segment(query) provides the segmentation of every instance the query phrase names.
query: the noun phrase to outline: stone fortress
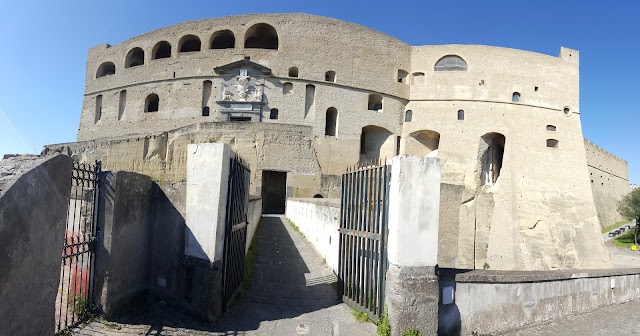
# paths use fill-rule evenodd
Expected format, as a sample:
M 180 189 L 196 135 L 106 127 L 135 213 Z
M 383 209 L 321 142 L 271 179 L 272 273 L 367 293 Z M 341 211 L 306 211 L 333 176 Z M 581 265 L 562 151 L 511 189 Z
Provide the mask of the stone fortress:
M 102 160 L 104 169 L 140 172 L 162 182 L 180 182 L 186 179 L 187 144 L 219 142 L 229 143 L 251 166 L 251 192 L 263 196 L 265 212 L 283 213 L 285 197 L 340 197 L 340 174 L 359 162 L 379 161 L 400 154 L 436 156 L 443 161 L 438 263 L 441 267 L 501 269 L 508 270 L 594 268 L 608 268 L 611 261 L 599 230 L 620 219 L 614 203 L 629 191 L 627 163 L 586 141 L 582 136 L 579 101 L 579 51 L 562 47 L 558 57 L 514 49 L 477 45 L 437 45 L 411 46 L 392 37 L 357 24 L 308 14 L 259 14 L 190 21 L 143 34 L 113 46 L 104 44 L 89 50 L 85 93 L 76 143 L 48 145 L 44 152 L 64 152 L 81 161 Z

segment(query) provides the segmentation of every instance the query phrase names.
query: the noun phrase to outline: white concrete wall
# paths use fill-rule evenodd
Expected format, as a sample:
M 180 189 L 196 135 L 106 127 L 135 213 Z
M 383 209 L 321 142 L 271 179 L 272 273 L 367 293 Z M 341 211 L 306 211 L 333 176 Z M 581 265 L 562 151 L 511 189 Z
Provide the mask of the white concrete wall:
M 327 266 L 331 268 L 337 275 L 338 271 L 339 249 L 340 203 L 339 199 L 312 199 L 288 199 L 286 203 L 286 218 L 295 224 L 306 238 L 314 247 L 321 257 L 325 259 Z
M 247 215 L 248 219 L 247 234 L 246 241 L 245 254 L 248 250 L 255 234 L 255 232 L 260 221 L 262 212 L 262 199 L 256 197 L 250 196 Z
M 187 146 L 187 185 L 186 210 L 185 255 L 207 260 L 213 262 L 221 259 L 223 254 L 224 225 L 225 221 L 229 171 L 232 152 L 229 145 L 218 143 L 192 144 Z

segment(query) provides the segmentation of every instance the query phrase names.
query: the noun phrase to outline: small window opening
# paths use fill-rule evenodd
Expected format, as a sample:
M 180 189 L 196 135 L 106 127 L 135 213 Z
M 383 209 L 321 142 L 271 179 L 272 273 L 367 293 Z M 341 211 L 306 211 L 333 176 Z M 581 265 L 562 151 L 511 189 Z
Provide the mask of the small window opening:
M 136 67 L 134 66 L 144 65 L 144 52 L 142 48 L 136 47 L 129 51 L 126 57 L 125 66 L 125 68 Z
M 252 58 L 249 56 L 244 56 L 245 61 L 246 60 L 250 60 Z
M 325 81 L 330 82 L 336 82 L 336 75 L 335 71 L 327 71 L 325 74 Z
M 152 51 L 152 59 L 160 59 L 167 58 L 171 57 L 171 44 L 166 41 L 162 41 L 157 43 L 154 47 Z
M 274 108 L 270 110 L 270 112 L 269 119 L 273 120 L 277 120 L 278 119 L 278 115 L 279 113 L 278 109 Z
M 412 120 L 412 110 L 408 110 L 405 112 L 405 116 L 404 121 L 407 122 L 411 122 Z
M 503 163 L 505 144 L 505 139 L 504 135 L 497 133 L 489 133 L 482 136 L 480 144 L 480 152 L 481 173 L 480 177 L 482 185 L 492 185 L 498 181 Z
M 251 117 L 247 117 L 231 116 L 230 119 L 231 122 L 249 122 L 251 121 Z
M 232 31 L 228 30 L 221 30 L 223 31 L 218 31 L 213 34 L 211 38 L 210 49 L 233 49 L 235 46 L 235 37 Z
M 464 120 L 465 116 L 464 110 L 458 110 L 457 117 L 458 120 Z
M 368 100 L 368 110 L 379 112 L 383 109 L 383 100 L 382 96 L 375 94 L 370 94 Z
M 283 85 L 283 94 L 291 94 L 293 91 L 293 84 L 289 82 L 285 82 Z
M 558 146 L 559 141 L 555 139 L 547 139 L 546 144 L 547 142 L 547 147 L 553 148 L 557 148 Z
M 400 83 L 407 83 L 408 72 L 404 70 L 398 70 L 397 75 L 397 81 Z
M 116 72 L 116 68 L 114 63 L 110 62 L 105 62 L 100 65 L 98 69 L 96 74 L 96 78 L 104 77 L 105 76 L 114 75 Z
M 159 109 L 159 98 L 157 94 L 151 94 L 146 97 L 145 104 L 145 112 L 157 112 Z
M 324 198 L 321 194 L 316 194 L 312 197 L 315 198 L 321 198 L 319 199 Z
M 277 33 L 274 27 L 264 23 L 260 23 L 255 25 L 254 25 L 248 29 L 245 35 L 245 41 L 244 48 L 248 48 L 269 49 L 277 50 L 279 42 Z
M 297 77 L 299 76 L 299 72 L 297 67 L 290 67 L 288 71 L 288 76 L 291 77 Z
M 126 96 L 127 92 L 126 90 L 122 90 L 119 95 L 119 99 L 118 116 L 118 120 L 122 120 L 123 116 L 124 118 L 124 114 L 126 107 Z
M 395 155 L 400 155 L 401 140 L 401 136 L 397 136 L 396 139 L 396 148 Z
M 96 123 L 101 119 L 102 111 L 102 95 L 97 95 L 95 101 L 95 118 L 94 123 Z
M 205 106 L 204 108 L 203 106 L 202 112 L 202 116 L 209 116 L 210 114 L 210 108 L 209 106 Z
M 191 52 L 200 51 L 201 49 L 201 43 L 200 38 L 194 35 L 187 35 L 183 37 L 182 37 L 179 42 L 179 51 L 180 53 L 187 52 Z
M 570 116 L 571 115 L 571 111 L 569 107 L 564 107 L 563 109 L 563 113 L 567 116 Z
M 537 92 L 539 88 L 540 87 L 536 86 L 533 88 L 535 89 L 533 90 Z
M 338 113 L 337 109 L 334 107 L 329 107 L 331 108 L 327 109 L 326 115 L 325 134 L 327 136 L 336 136 Z
M 306 118 L 309 116 L 313 117 L 315 114 L 315 86 L 310 84 L 308 84 L 305 88 L 305 112 L 304 117 Z
M 512 95 L 512 102 L 520 102 L 520 93 L 516 92 L 515 91 Z
M 556 126 L 552 125 L 547 125 L 546 128 L 547 131 L 556 131 Z

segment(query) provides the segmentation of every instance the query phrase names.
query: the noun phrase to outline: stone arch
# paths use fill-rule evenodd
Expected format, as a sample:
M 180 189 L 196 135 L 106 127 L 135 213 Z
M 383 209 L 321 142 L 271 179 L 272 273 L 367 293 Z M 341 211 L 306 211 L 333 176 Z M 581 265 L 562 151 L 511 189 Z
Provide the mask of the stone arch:
M 234 33 L 230 30 L 221 30 L 213 33 L 210 40 L 210 49 L 231 49 L 235 48 L 235 37 Z
M 297 67 L 290 67 L 288 70 L 288 76 L 291 77 L 299 77 L 299 71 Z
M 512 102 L 520 102 L 521 96 L 522 95 L 518 92 L 513 92 L 512 95 Z
M 171 56 L 172 50 L 171 52 L 172 47 L 170 43 L 166 41 L 161 41 L 157 43 L 156 44 L 152 50 L 152 59 L 157 59 L 170 58 Z
M 291 94 L 293 91 L 293 84 L 290 82 L 285 82 L 283 85 L 283 94 Z
M 147 96 L 145 100 L 145 112 L 157 112 L 159 109 L 159 97 L 157 94 L 153 93 Z
M 143 49 L 138 47 L 135 47 L 128 52 L 125 61 L 125 68 L 136 67 L 134 66 L 144 65 L 145 61 L 145 54 Z
M 440 133 L 430 130 L 420 130 L 411 133 L 406 137 L 404 154 L 407 154 L 421 156 L 433 157 L 437 156 L 438 151 L 439 147 L 440 137 Z
M 116 68 L 114 63 L 112 62 L 104 62 L 99 66 L 97 71 L 96 74 L 96 78 L 105 77 L 105 76 L 114 75 L 116 72 Z
M 268 24 L 264 23 L 259 23 L 252 26 L 246 31 L 245 36 L 244 48 L 270 49 L 277 50 L 279 46 L 279 42 L 278 35 L 276 29 L 272 26 Z
M 201 42 L 199 37 L 194 35 L 184 35 L 180 40 L 178 44 L 178 50 L 179 53 L 200 51 L 201 49 Z
M 502 169 L 506 139 L 504 135 L 500 133 L 490 132 L 481 137 L 478 156 L 480 165 L 480 181 L 481 185 L 492 185 L 497 182 Z
M 405 113 L 404 122 L 412 122 L 413 111 L 411 110 L 407 110 Z
M 407 83 L 407 79 L 409 74 L 407 71 L 400 69 L 397 72 L 397 82 L 402 83 Z
M 395 140 L 390 131 L 382 127 L 371 125 L 369 125 L 362 128 L 360 139 L 360 161 L 376 161 L 385 157 L 393 157 L 395 150 Z
M 336 136 L 337 132 L 338 110 L 334 107 L 329 107 L 326 112 L 325 131 L 325 135 L 328 136 Z
M 325 81 L 330 82 L 336 82 L 336 72 L 332 70 L 325 72 Z

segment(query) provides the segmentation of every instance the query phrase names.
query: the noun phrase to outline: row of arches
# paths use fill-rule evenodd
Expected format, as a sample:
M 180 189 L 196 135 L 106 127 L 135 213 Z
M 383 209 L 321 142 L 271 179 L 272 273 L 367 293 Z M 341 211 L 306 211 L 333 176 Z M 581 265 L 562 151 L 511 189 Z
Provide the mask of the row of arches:
M 267 49 L 278 50 L 279 46 L 279 40 L 277 32 L 273 26 L 265 23 L 259 23 L 250 27 L 245 33 L 244 43 L 243 47 L 246 49 Z M 236 47 L 236 39 L 234 33 L 230 30 L 221 30 L 215 32 L 209 37 L 208 44 L 208 49 L 232 49 Z M 177 53 L 197 52 L 202 50 L 202 42 L 199 36 L 190 34 L 181 37 L 178 42 Z M 125 68 L 140 66 L 145 64 L 145 51 L 139 47 L 135 47 L 128 51 L 125 60 Z M 168 58 L 172 57 L 173 46 L 167 41 L 160 41 L 155 44 L 151 50 L 151 60 Z M 116 73 L 116 65 L 112 62 L 104 62 L 98 68 L 96 74 L 96 78 L 112 75 Z

